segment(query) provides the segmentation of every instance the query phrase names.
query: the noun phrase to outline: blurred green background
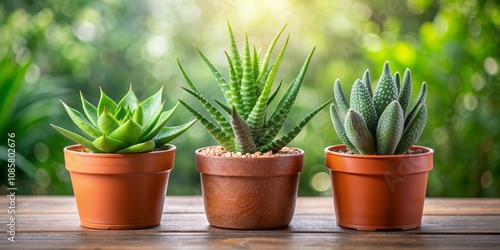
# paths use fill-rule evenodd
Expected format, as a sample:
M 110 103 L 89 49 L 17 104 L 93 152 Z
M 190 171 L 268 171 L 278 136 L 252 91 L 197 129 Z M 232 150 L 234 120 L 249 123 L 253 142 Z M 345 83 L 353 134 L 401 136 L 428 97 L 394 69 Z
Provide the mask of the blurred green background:
M 411 68 L 414 82 L 413 101 L 423 80 L 428 83 L 429 91 L 426 103 L 429 109 L 428 123 L 418 143 L 435 149 L 434 168 L 429 177 L 428 196 L 469 197 L 500 197 L 500 45 L 500 7 L 495 0 L 483 1 L 446 0 L 370 1 L 277 0 L 273 1 L 216 0 L 212 1 L 195 0 L 173 1 L 149 0 L 81 0 L 65 1 L 5 0 L 0 3 L 0 129 L 1 191 L 6 192 L 7 133 L 15 133 L 17 158 L 16 186 L 19 194 L 73 194 L 69 176 L 64 167 L 62 148 L 72 143 L 58 134 L 48 124 L 54 123 L 67 128 L 74 128 L 58 99 L 80 108 L 79 90 L 94 103 L 99 99 L 99 85 L 115 100 L 125 94 L 131 82 L 140 100 L 165 86 L 166 106 L 171 108 L 179 97 L 192 104 L 198 103 L 179 87 L 185 85 L 175 62 L 177 56 L 196 85 L 208 96 L 221 96 L 218 87 L 192 45 L 196 44 L 227 77 L 227 68 L 223 51 L 229 49 L 226 22 L 230 21 L 240 46 L 243 42 L 244 31 L 248 32 L 250 40 L 263 50 L 282 25 L 289 22 L 286 32 L 292 36 L 278 76 L 288 83 L 295 77 L 310 49 L 317 46 L 297 102 L 285 127 L 285 131 L 293 126 L 312 109 L 332 97 L 333 80 L 340 77 L 345 91 L 349 91 L 354 80 L 361 77 L 365 69 L 370 68 L 372 78 L 376 81 L 386 60 L 390 62 L 392 72 L 404 72 L 406 67 Z M 299 195 L 331 195 L 329 179 L 324 163 L 324 147 L 339 143 L 326 109 L 316 116 L 290 145 L 306 150 L 305 168 L 301 176 Z M 194 150 L 216 143 L 200 124 L 195 124 L 187 133 L 172 142 L 178 147 L 175 168 L 170 177 L 168 195 L 188 195 L 201 193 L 198 173 L 195 169 Z M 171 124 L 179 124 L 194 119 L 182 106 Z

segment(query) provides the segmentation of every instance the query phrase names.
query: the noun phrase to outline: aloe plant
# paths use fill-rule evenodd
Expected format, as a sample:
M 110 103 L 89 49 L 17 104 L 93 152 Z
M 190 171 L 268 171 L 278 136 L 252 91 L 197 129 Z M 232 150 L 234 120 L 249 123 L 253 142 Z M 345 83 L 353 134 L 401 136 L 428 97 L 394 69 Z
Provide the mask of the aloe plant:
M 362 78 L 355 81 L 352 87 L 349 105 L 346 99 L 339 78 L 334 82 L 334 103 L 331 104 L 330 111 L 332 122 L 339 137 L 349 150 L 356 154 L 377 154 L 381 155 L 404 154 L 417 141 L 424 129 L 427 118 L 427 108 L 424 102 L 427 94 L 427 84 L 423 82 L 416 102 L 407 113 L 412 93 L 412 78 L 410 70 L 406 69 L 402 81 L 398 72 L 392 77 L 388 61 L 384 65 L 382 74 L 373 93 L 371 87 L 370 72 L 366 70 Z
M 182 125 L 171 127 L 164 126 L 179 106 L 179 102 L 171 109 L 167 111 L 163 111 L 164 102 L 162 102 L 162 96 L 163 86 L 158 92 L 141 102 L 139 102 L 131 86 L 126 95 L 117 103 L 110 98 L 100 89 L 100 99 L 98 105 L 95 106 L 85 99 L 82 93 L 80 93 L 84 114 L 73 108 L 61 101 L 68 114 L 71 119 L 91 140 L 79 134 L 52 124 L 50 125 L 63 135 L 86 148 L 87 151 L 95 153 L 139 153 L 152 151 L 156 149 L 165 149 L 169 146 L 166 144 L 184 132 L 196 122 L 195 120 Z
M 269 104 L 273 101 L 282 85 L 282 80 L 276 89 L 272 92 L 273 83 L 285 52 L 289 40 L 289 36 L 274 63 L 270 64 L 270 57 L 276 44 L 286 25 L 275 36 L 262 60 L 260 53 L 254 46 L 251 50 L 246 33 L 242 54 L 238 50 L 231 27 L 228 21 L 228 28 L 230 40 L 230 53 L 225 52 L 229 68 L 229 80 L 225 79 L 202 52 L 197 47 L 196 49 L 213 75 L 225 98 L 225 102 L 214 100 L 220 107 L 222 111 L 204 97 L 200 91 L 195 87 L 178 60 L 178 65 L 189 88 L 183 88 L 200 102 L 212 117 L 215 123 L 206 118 L 182 100 L 179 101 L 199 120 L 222 147 L 231 152 L 253 153 L 257 151 L 267 152 L 271 150 L 274 152 L 278 151 L 288 144 L 319 111 L 327 105 L 331 100 L 323 104 L 311 112 L 294 128 L 279 139 L 274 139 L 281 129 L 295 101 L 315 49 L 311 50 L 299 73 L 285 91 L 271 115 L 268 115 Z

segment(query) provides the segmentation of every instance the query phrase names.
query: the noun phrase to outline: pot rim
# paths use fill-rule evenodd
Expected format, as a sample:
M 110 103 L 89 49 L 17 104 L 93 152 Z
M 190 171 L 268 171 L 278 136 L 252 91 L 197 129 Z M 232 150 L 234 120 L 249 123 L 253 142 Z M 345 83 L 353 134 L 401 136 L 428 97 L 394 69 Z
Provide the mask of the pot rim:
M 349 158 L 370 159 L 384 159 L 391 158 L 389 159 L 400 158 L 413 158 L 431 155 L 435 152 L 432 148 L 430 148 L 424 146 L 414 145 L 409 149 L 421 149 L 425 152 L 423 153 L 418 154 L 402 155 L 366 155 L 348 154 L 336 152 L 335 152 L 331 150 L 338 149 L 347 149 L 347 147 L 343 144 L 335 144 L 337 145 L 332 145 L 325 148 L 325 153 L 330 154 L 336 155 L 337 156 Z
M 64 148 L 65 167 L 70 172 L 89 174 L 122 175 L 153 174 L 165 173 L 171 171 L 174 167 L 176 147 L 173 144 L 167 144 L 172 147 L 167 150 L 154 151 L 142 153 L 123 154 L 103 153 L 89 153 L 80 151 L 83 146 L 76 144 Z
M 419 146 L 413 146 L 412 149 L 423 149 L 425 153 L 406 155 L 358 155 L 333 152 L 334 149 L 345 149 L 346 147 L 343 143 L 325 148 L 326 167 L 333 172 L 340 172 L 353 174 L 374 175 L 382 175 L 386 176 L 397 175 L 408 175 L 428 172 L 433 169 L 433 155 L 434 151 L 430 148 Z
M 235 157 L 212 156 L 199 153 L 200 151 L 206 148 L 217 147 L 215 146 L 209 146 L 207 147 L 200 148 L 195 151 L 196 166 L 196 170 L 202 174 L 222 176 L 247 177 L 261 177 L 282 176 L 299 174 L 303 169 L 305 151 L 297 147 L 293 149 L 301 150 L 299 154 L 287 155 L 276 157 L 241 158 Z
M 176 146 L 172 144 L 165 144 L 170 146 L 170 148 L 165 150 L 151 151 L 150 152 L 136 153 L 123 154 L 115 153 L 92 153 L 80 151 L 79 149 L 83 148 L 83 146 L 79 144 L 75 144 L 64 147 L 63 151 L 82 156 L 86 156 L 86 157 L 90 156 L 98 158 L 102 157 L 103 158 L 119 158 L 132 155 L 151 154 L 159 154 L 167 152 L 174 150 L 175 151 L 176 150 Z

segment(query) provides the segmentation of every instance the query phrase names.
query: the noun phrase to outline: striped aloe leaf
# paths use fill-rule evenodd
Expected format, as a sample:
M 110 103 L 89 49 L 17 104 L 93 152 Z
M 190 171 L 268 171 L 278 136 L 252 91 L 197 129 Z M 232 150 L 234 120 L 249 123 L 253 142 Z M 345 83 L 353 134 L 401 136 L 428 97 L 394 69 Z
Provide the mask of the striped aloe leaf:
M 232 152 L 253 153 L 257 150 L 278 151 L 296 137 L 303 128 L 321 109 L 325 107 L 328 103 L 323 104 L 308 115 L 295 127 L 281 138 L 274 140 L 283 125 L 297 96 L 313 53 L 314 49 L 309 54 L 297 77 L 291 83 L 281 98 L 276 98 L 283 81 L 273 90 L 274 82 L 289 41 L 288 36 L 274 63 L 270 63 L 272 53 L 278 40 L 285 29 L 286 25 L 279 31 L 271 42 L 263 59 L 255 45 L 250 49 L 248 37 L 245 33 L 243 52 L 239 53 L 230 24 L 228 23 L 230 42 L 230 48 L 229 53 L 225 52 L 229 70 L 229 81 L 220 79 L 218 71 L 212 67 L 212 63 L 200 52 L 198 52 L 208 66 L 218 82 L 229 82 L 229 92 L 226 88 L 226 85 L 218 84 L 226 98 L 226 103 L 215 99 L 215 102 L 220 106 L 221 112 L 204 97 L 194 86 L 179 63 L 180 70 L 189 87 L 185 89 L 188 93 L 196 98 L 205 108 L 216 123 L 210 121 L 182 100 L 179 102 L 201 122 L 221 146 Z M 280 100 L 272 114 L 268 116 L 268 107 L 274 99 Z M 230 121 L 230 126 L 225 122 Z
M 374 94 L 372 96 L 369 70 L 365 71 L 362 80 L 356 80 L 351 91 L 350 104 L 348 105 L 339 80 L 337 79 L 334 84 L 334 90 L 335 104 L 331 105 L 330 115 L 335 129 L 340 139 L 346 146 L 350 150 L 356 154 L 405 154 L 418 139 L 422 133 L 427 119 L 427 108 L 424 103 L 427 95 L 427 83 L 423 83 L 415 104 L 411 110 L 407 113 L 411 96 L 412 84 L 411 70 L 406 69 L 402 82 L 398 73 L 391 75 L 388 62 L 386 62 Z M 341 115 L 347 113 L 344 121 L 341 119 Z
M 168 111 L 162 111 L 164 104 L 161 100 L 163 87 L 155 94 L 142 102 L 139 102 L 131 86 L 126 95 L 117 103 L 107 96 L 102 89 L 100 99 L 97 107 L 92 104 L 84 98 L 83 94 L 80 91 L 81 102 L 85 115 L 67 105 L 61 101 L 68 114 L 71 119 L 80 130 L 84 132 L 85 136 L 79 134 L 52 124 L 50 125 L 64 136 L 83 146 L 87 151 L 95 153 L 140 153 L 162 148 L 171 140 L 175 138 L 191 127 L 196 120 L 190 122 L 176 127 L 165 127 L 165 125 L 172 116 L 179 104 L 178 104 Z

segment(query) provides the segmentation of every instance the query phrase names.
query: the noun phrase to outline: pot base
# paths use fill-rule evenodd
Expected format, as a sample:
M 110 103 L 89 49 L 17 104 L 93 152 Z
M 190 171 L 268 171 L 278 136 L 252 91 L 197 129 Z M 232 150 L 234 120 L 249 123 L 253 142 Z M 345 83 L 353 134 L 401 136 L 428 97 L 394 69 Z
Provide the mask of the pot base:
M 340 223 L 340 221 L 337 225 L 344 228 L 357 230 L 360 231 L 403 231 L 412 230 L 420 227 L 422 223 L 418 223 L 409 225 L 387 226 L 373 226 L 359 225 L 344 223 Z
M 85 222 L 81 221 L 81 226 L 87 228 L 93 229 L 108 230 L 120 230 L 137 229 L 141 229 L 154 227 L 160 225 L 160 223 L 156 222 L 151 223 L 131 224 L 118 225 L 114 224 L 110 225 L 111 224 L 103 224 L 97 223 Z

